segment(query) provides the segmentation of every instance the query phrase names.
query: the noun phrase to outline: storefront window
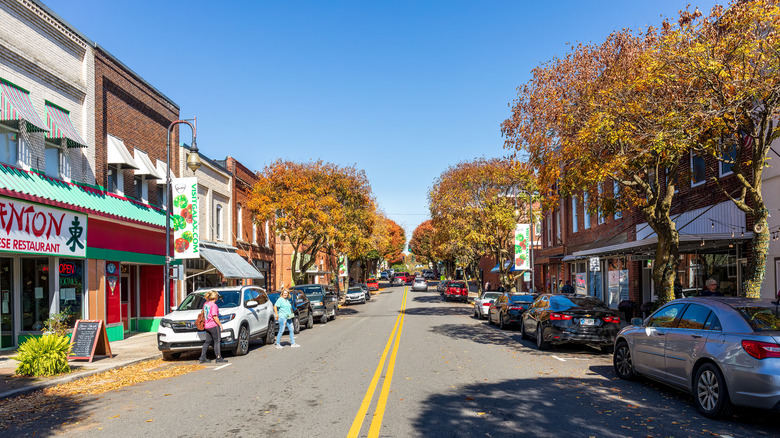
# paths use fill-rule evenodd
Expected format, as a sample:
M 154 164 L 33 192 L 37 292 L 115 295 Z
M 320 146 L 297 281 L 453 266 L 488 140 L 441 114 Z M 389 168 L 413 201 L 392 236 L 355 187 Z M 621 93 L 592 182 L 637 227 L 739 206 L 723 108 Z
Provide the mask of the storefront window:
M 69 322 L 71 328 L 77 319 L 83 319 L 84 297 L 84 272 L 83 267 L 84 261 L 77 259 L 61 259 L 59 266 L 59 290 L 60 312 L 65 312 L 71 315 Z
M 0 161 L 6 163 L 16 165 L 18 161 L 18 146 L 19 136 L 17 132 L 3 125 L 0 125 Z
M 22 293 L 22 330 L 31 331 L 39 331 L 43 329 L 43 322 L 49 318 L 50 301 L 49 290 L 49 280 L 50 274 L 48 260 L 47 258 L 21 258 L 21 265 Z
M 11 258 L 0 258 L 0 348 L 9 348 L 14 346 L 13 318 L 14 312 L 12 286 L 13 272 L 13 263 Z

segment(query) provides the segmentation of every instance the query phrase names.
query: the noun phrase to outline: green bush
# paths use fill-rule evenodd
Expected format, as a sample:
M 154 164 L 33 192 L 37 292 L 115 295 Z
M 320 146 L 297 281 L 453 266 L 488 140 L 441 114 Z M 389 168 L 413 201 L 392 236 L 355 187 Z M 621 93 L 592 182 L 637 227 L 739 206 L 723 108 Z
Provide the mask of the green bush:
M 16 369 L 16 374 L 24 376 L 50 376 L 70 372 L 70 367 L 67 361 L 67 356 L 70 350 L 70 341 L 68 337 L 54 334 L 39 337 L 29 338 L 18 348 L 17 355 L 12 358 L 20 362 Z

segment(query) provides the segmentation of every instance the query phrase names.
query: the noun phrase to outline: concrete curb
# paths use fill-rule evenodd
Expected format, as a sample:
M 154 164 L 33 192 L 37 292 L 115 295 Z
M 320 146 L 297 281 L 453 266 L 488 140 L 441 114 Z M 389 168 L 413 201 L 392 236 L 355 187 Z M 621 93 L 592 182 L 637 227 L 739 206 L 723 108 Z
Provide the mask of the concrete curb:
M 128 366 L 155 359 L 161 357 L 160 353 L 143 357 L 119 364 L 109 366 L 102 368 L 97 368 L 77 374 L 70 374 L 65 376 L 42 382 L 37 382 L 33 384 L 0 393 L 0 400 L 4 400 L 10 398 L 22 395 L 26 395 L 36 391 L 63 384 L 68 383 L 100 373 Z

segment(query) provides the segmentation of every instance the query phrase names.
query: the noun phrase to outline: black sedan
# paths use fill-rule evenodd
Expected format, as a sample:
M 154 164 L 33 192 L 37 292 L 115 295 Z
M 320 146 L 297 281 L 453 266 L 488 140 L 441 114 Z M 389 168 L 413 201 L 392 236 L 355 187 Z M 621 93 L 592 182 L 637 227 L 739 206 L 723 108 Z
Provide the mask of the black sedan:
M 520 324 L 522 321 L 522 315 L 531 305 L 534 301 L 534 295 L 528 294 L 513 294 L 505 293 L 493 302 L 488 311 L 488 322 L 491 324 L 498 324 L 500 329 L 504 329 L 511 325 Z
M 620 329 L 620 318 L 600 300 L 594 297 L 588 296 L 543 294 L 539 296 L 532 305 L 530 309 L 523 314 L 521 326 L 521 338 L 526 339 L 532 337 L 536 339 L 537 348 L 541 350 L 548 349 L 551 344 L 578 343 L 596 346 L 607 352 L 611 351 L 617 334 Z
M 314 318 L 311 304 L 304 292 L 299 290 L 291 290 L 288 299 L 291 303 L 293 311 L 295 315 L 293 322 L 295 335 L 300 332 L 301 321 L 304 321 L 306 328 L 312 328 L 314 325 Z M 276 292 L 267 294 L 271 303 L 275 303 L 279 298 L 281 292 Z M 279 328 L 277 326 L 277 333 Z
M 312 308 L 314 318 L 320 320 L 320 322 L 325 323 L 329 320 L 335 319 L 338 311 L 338 294 L 333 286 L 329 286 L 317 284 L 305 284 L 303 285 L 296 285 L 291 289 L 302 291 L 309 300 Z

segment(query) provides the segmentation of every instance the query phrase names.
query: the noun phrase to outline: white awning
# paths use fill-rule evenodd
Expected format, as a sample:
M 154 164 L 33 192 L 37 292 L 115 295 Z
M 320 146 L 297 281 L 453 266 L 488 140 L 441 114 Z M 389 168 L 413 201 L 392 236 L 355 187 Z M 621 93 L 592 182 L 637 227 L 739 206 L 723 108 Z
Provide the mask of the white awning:
M 265 279 L 264 275 L 256 269 L 253 265 L 236 253 L 237 248 L 227 245 L 210 242 L 201 242 L 199 249 L 200 255 L 216 268 L 226 278 L 249 279 Z
M 679 244 L 680 252 L 697 250 L 698 248 L 709 249 L 719 246 L 725 246 L 739 241 L 752 239 L 753 233 L 747 231 L 744 235 L 740 234 L 733 235 L 729 233 L 683 234 L 679 234 Z M 653 236 L 645 239 L 574 252 L 573 256 L 578 257 L 603 256 L 615 254 L 640 254 L 642 253 L 653 254 L 658 241 L 657 236 Z
M 159 184 L 167 184 L 166 178 L 168 166 L 167 167 L 166 163 L 158 159 L 156 161 L 156 169 L 159 175 L 161 175 L 162 180 L 157 183 Z M 171 174 L 171 178 L 172 178 L 176 175 Z
M 134 150 L 135 160 L 138 165 L 139 165 L 139 169 L 134 171 L 134 175 L 145 175 L 149 179 L 155 179 L 160 180 L 165 178 L 158 174 L 156 166 L 154 166 L 146 153 L 137 149 Z
M 107 133 L 107 164 L 120 164 L 125 168 L 138 169 L 140 168 L 127 149 L 122 140 Z

